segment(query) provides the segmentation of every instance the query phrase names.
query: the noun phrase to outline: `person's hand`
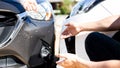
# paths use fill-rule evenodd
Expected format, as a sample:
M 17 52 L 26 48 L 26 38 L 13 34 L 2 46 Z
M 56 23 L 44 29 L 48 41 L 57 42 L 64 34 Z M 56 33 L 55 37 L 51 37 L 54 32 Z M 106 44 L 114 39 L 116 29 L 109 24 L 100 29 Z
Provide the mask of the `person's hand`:
M 75 22 L 71 22 L 65 25 L 67 28 L 62 32 L 61 37 L 62 38 L 68 38 L 68 37 L 77 35 L 81 30 L 80 26 L 79 25 L 74 23 Z
M 28 11 L 37 11 L 37 4 L 36 0 L 24 0 L 26 1 L 22 2 L 23 7 Z
M 84 61 L 86 60 L 81 59 L 77 56 L 73 54 L 68 54 L 70 53 L 66 54 L 61 54 L 56 57 L 62 58 L 65 59 L 61 61 L 57 61 L 56 63 L 64 68 L 89 68 L 87 64 L 85 64 L 89 62 Z

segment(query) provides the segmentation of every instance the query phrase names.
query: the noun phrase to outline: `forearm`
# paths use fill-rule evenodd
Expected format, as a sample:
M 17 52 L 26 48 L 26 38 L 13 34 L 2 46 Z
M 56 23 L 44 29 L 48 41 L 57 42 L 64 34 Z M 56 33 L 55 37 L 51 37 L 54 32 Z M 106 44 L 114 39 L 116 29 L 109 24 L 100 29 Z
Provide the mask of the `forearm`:
M 90 66 L 90 68 L 120 68 L 120 61 L 118 60 L 108 60 L 110 61 L 105 61 L 97 62 L 93 62 Z
M 120 61 L 118 60 L 113 60 L 103 61 L 97 62 L 89 61 L 81 59 L 78 59 L 77 63 L 78 62 L 77 66 L 78 65 L 76 68 L 120 68 Z
M 80 27 L 82 31 L 105 31 L 116 30 L 120 29 L 120 20 L 119 15 L 115 15 L 115 16 L 108 17 L 104 19 L 98 21 L 85 23 L 80 24 L 80 25 L 79 29 Z

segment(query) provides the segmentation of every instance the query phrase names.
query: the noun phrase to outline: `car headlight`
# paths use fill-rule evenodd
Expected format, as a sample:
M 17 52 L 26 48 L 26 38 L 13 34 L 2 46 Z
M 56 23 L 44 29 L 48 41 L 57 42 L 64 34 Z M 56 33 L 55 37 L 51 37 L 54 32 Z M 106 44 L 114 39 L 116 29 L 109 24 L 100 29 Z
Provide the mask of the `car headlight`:
M 38 12 L 34 11 L 27 11 L 27 15 L 34 19 L 40 20 L 44 20 L 45 16 L 46 16 L 46 12 L 44 8 L 45 7 L 40 6 L 42 5 L 37 5 L 37 8 Z

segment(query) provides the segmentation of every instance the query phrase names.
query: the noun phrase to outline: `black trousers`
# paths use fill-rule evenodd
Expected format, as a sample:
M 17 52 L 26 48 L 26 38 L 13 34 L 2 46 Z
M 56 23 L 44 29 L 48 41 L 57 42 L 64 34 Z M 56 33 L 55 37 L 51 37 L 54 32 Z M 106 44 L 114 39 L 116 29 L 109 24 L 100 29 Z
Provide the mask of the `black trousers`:
M 119 38 L 120 39 L 119 35 L 120 37 L 120 32 L 117 34 L 112 38 L 109 37 L 103 34 L 96 32 L 92 32 L 94 33 L 90 33 L 86 39 L 85 42 L 85 48 L 88 55 L 90 59 L 90 60 L 95 61 L 100 61 L 107 60 L 116 59 L 120 60 L 120 44 L 119 40 L 120 42 Z

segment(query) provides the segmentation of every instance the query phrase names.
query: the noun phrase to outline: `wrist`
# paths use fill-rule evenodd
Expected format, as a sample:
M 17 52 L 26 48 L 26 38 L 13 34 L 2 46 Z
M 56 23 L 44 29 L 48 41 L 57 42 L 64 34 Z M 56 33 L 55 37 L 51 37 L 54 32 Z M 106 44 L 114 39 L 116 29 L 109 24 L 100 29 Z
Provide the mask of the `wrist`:
M 78 32 L 84 31 L 84 27 L 81 25 L 79 25 L 79 27 L 77 29 Z
M 94 68 L 92 67 L 94 64 L 94 62 L 87 60 L 82 59 L 78 57 L 79 58 L 75 61 L 78 63 L 76 68 Z

